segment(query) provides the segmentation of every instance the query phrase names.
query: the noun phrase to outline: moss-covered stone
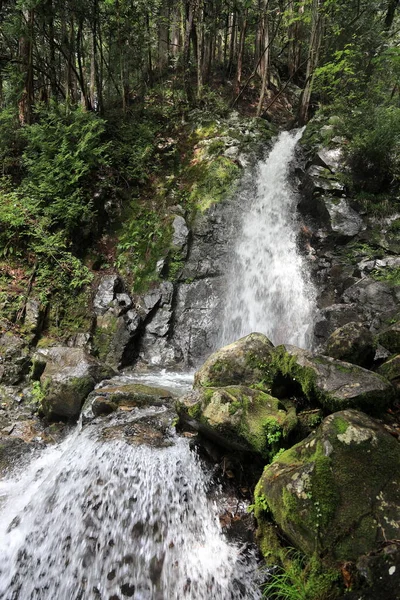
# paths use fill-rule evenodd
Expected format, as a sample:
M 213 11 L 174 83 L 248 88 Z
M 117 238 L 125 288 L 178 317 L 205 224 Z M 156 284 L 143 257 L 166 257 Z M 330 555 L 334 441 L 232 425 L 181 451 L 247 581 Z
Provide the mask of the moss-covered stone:
M 227 447 L 256 452 L 267 458 L 276 451 L 298 422 L 292 411 L 286 411 L 277 399 L 264 392 L 243 386 L 229 386 L 222 388 L 209 388 L 197 391 L 182 400 L 178 404 L 178 412 L 183 422 L 196 420 L 198 429 Z
M 378 339 L 379 343 L 392 353 L 395 354 L 400 354 L 400 321 L 388 328 L 378 335 Z
M 266 375 L 272 381 L 280 374 L 284 375 L 288 381 L 300 387 L 302 392 L 311 403 L 315 403 L 330 411 L 335 411 L 347 408 L 356 408 L 372 413 L 378 413 L 391 402 L 394 396 L 394 388 L 386 379 L 379 375 L 353 364 L 336 360 L 326 356 L 314 355 L 310 352 L 291 346 L 280 346 L 273 349 L 271 362 L 267 369 Z
M 215 387 L 240 384 L 244 385 L 257 384 L 263 377 L 263 369 L 266 369 L 271 360 L 271 352 L 274 347 L 265 335 L 258 333 L 253 333 L 231 344 L 224 347 L 212 354 L 203 365 L 195 374 L 194 387 Z
M 58 346 L 40 350 L 35 356 L 35 360 L 46 364 L 40 378 L 40 382 L 43 398 L 40 409 L 48 418 L 53 419 L 58 417 L 69 419 L 77 417 L 85 399 L 99 381 L 113 373 L 111 369 L 105 367 L 81 348 L 71 348 Z
M 400 388 L 400 354 L 396 354 L 380 366 L 377 370 L 378 373 L 383 376 L 393 384 L 399 394 Z
M 368 368 L 373 364 L 375 352 L 375 344 L 373 335 L 362 323 L 350 322 L 337 329 L 331 334 L 326 343 L 325 352 L 330 357 Z
M 327 562 L 354 560 L 359 556 L 374 550 L 379 542 L 388 539 L 397 539 L 400 533 L 400 508 L 398 500 L 400 489 L 400 457 L 398 441 L 390 435 L 375 421 L 362 413 L 352 410 L 347 410 L 328 416 L 319 428 L 307 438 L 282 454 L 271 464 L 266 467 L 255 491 L 255 504 L 264 507 L 255 514 L 260 522 L 269 518 L 270 513 L 292 543 L 310 556 L 316 553 Z

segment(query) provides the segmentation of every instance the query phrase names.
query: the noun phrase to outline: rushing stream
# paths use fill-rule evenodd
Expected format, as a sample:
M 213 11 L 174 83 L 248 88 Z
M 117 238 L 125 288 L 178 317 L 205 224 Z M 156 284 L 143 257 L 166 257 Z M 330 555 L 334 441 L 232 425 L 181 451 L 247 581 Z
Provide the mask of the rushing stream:
M 195 453 L 190 450 L 188 440 L 170 433 L 160 444 L 132 444 L 124 434 L 129 429 L 134 440 L 135 427 L 144 420 L 162 417 L 168 407 L 148 407 L 126 415 L 112 415 L 78 429 L 60 445 L 48 449 L 17 478 L 0 482 L 0 501 L 3 505 L 0 514 L 0 598 L 7 600 L 77 600 L 90 599 L 113 600 L 132 598 L 136 600 L 172 600 L 184 599 L 211 600 L 257 599 L 261 597 L 256 580 L 256 563 L 243 554 L 243 548 L 229 542 L 221 532 L 216 504 L 207 495 L 208 476 L 202 467 Z M 153 376 L 152 382 L 172 388 L 175 377 L 162 373 L 158 378 Z M 175 376 L 180 393 L 188 386 L 183 376 Z M 132 378 L 121 376 L 117 382 L 132 382 Z
M 283 343 L 293 344 L 305 348 L 312 344 L 312 327 L 314 311 L 314 294 L 306 266 L 297 246 L 297 235 L 299 228 L 296 213 L 296 196 L 288 180 L 290 164 L 294 156 L 295 146 L 302 134 L 302 129 L 292 132 L 282 132 L 267 159 L 259 165 L 256 180 L 256 190 L 243 195 L 239 208 L 243 213 L 242 227 L 238 234 L 232 270 L 228 277 L 227 301 L 223 326 L 222 343 L 228 343 L 255 331 L 266 334 L 275 345 Z
M 171 429 L 163 436 L 152 436 L 151 424 L 173 413 L 171 406 L 152 406 L 125 413 L 121 411 L 77 428 L 64 442 L 46 450 L 18 475 L 0 482 L 0 600 L 123 600 L 128 597 L 137 600 L 257 600 L 261 598 L 256 561 L 246 547 L 228 540 L 221 530 L 216 503 L 208 494 L 209 476 L 186 439 L 176 436 Z M 310 345 L 313 308 L 313 293 L 296 245 L 295 197 L 288 182 L 288 170 L 300 132 L 282 133 L 266 161 L 260 165 L 256 192 L 243 219 L 243 226 L 236 249 L 235 267 L 230 284 L 223 341 L 231 341 L 253 331 L 262 331 L 276 343 L 287 342 L 306 347 Z M 139 381 L 168 388 L 179 394 L 188 389 L 188 376 L 161 374 Z M 132 382 L 131 376 L 121 375 L 113 381 L 116 385 Z

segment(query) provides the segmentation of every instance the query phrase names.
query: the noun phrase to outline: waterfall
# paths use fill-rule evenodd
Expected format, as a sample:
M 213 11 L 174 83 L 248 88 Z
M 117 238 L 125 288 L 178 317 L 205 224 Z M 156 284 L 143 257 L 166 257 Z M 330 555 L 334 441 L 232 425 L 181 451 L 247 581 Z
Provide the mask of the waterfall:
M 299 227 L 296 216 L 296 195 L 288 180 L 290 164 L 294 156 L 295 147 L 302 134 L 303 129 L 292 132 L 282 132 L 265 162 L 259 164 L 253 193 L 245 193 L 239 198 L 240 204 L 238 208 L 243 214 L 241 227 L 234 250 L 233 265 L 228 276 L 227 295 L 221 344 L 229 343 L 254 331 L 265 333 L 274 344 L 287 343 L 306 348 L 311 347 L 315 296 L 305 263 L 297 248 L 297 235 Z
M 165 439 L 161 447 L 131 444 L 110 434 L 116 424 L 106 417 L 101 423 L 94 423 L 74 433 L 60 445 L 49 449 L 17 478 L 0 482 L 0 599 L 5 600 L 123 600 L 128 597 L 137 600 L 235 600 L 241 598 L 256 600 L 262 597 L 256 582 L 257 562 L 245 560 L 241 548 L 229 542 L 221 532 L 216 505 L 207 496 L 208 476 L 202 468 L 196 455 L 190 450 L 188 440 L 172 434 Z M 163 409 L 152 407 L 152 414 Z M 128 427 L 136 427 L 131 418 Z M 116 423 L 121 416 L 115 415 Z

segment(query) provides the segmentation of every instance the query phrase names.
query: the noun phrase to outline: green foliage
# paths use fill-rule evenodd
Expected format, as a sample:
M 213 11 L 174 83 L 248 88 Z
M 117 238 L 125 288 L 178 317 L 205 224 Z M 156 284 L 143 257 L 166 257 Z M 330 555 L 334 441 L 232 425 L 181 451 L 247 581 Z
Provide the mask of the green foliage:
M 396 182 L 400 174 L 400 108 L 392 106 L 384 107 L 375 107 L 363 104 L 344 120 L 344 127 L 350 140 L 347 149 L 348 159 L 354 173 L 356 190 L 366 190 L 374 193 L 380 192 Z
M 156 264 L 164 249 L 168 248 L 170 237 L 169 224 L 156 210 L 134 201 L 131 205 L 126 219 L 119 235 L 119 241 L 117 245 L 117 256 L 116 265 L 121 270 L 131 279 L 135 291 L 142 291 L 148 283 L 156 279 Z
M 45 397 L 45 393 L 42 389 L 41 385 L 39 381 L 33 381 L 31 387 L 31 392 L 33 403 L 39 407 L 40 407 Z
M 263 597 L 268 600 L 332 600 L 338 596 L 338 589 L 334 587 L 339 577 L 335 571 L 325 571 L 316 558 L 312 558 L 308 560 L 298 552 L 293 553 L 288 553 L 285 562 L 285 567 L 269 575 L 267 582 L 264 587 L 263 592 Z
M 204 160 L 190 167 L 188 175 L 192 183 L 191 184 L 188 198 L 190 205 L 196 207 L 202 211 L 206 210 L 214 203 L 218 202 L 233 192 L 239 175 L 239 167 L 226 157 L 219 156 L 210 161 Z
M 0 176 L 4 176 L 10 174 L 19 168 L 23 143 L 22 137 L 20 134 L 20 130 L 17 113 L 14 108 L 10 107 L 0 111 Z
M 382 281 L 396 286 L 400 286 L 400 267 L 385 267 L 387 268 L 374 269 L 371 274 L 372 278 L 378 281 Z
M 72 109 L 66 105 L 52 105 L 50 109 L 41 106 L 37 113 L 38 121 L 21 131 L 27 145 L 21 159 L 26 173 L 19 189 L 34 209 L 36 214 L 47 218 L 49 228 L 61 230 L 67 237 L 74 239 L 78 236 L 81 244 L 83 234 L 89 235 L 97 221 L 92 197 L 91 178 L 105 163 L 107 145 L 102 142 L 102 135 L 104 131 L 104 122 L 92 113 L 86 112 L 79 108 Z

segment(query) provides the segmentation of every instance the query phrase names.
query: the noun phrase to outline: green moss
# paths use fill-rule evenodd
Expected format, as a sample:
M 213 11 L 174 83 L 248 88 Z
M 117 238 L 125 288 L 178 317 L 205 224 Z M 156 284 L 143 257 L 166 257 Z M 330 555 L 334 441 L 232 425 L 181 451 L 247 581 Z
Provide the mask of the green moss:
M 118 321 L 115 316 L 109 316 L 102 326 L 96 326 L 93 335 L 93 354 L 99 358 L 103 362 L 107 362 L 107 358 L 110 352 L 113 340 L 117 329 Z
M 211 205 L 220 201 L 233 193 L 240 174 L 240 170 L 238 166 L 229 159 L 223 156 L 218 156 L 208 161 L 206 160 L 200 161 L 188 168 L 189 187 L 188 198 L 190 205 L 202 211 L 207 210 Z
M 347 421 L 341 417 L 340 416 L 336 416 L 334 420 L 334 427 L 338 434 L 342 434 L 346 432 L 348 428 L 349 425 Z

